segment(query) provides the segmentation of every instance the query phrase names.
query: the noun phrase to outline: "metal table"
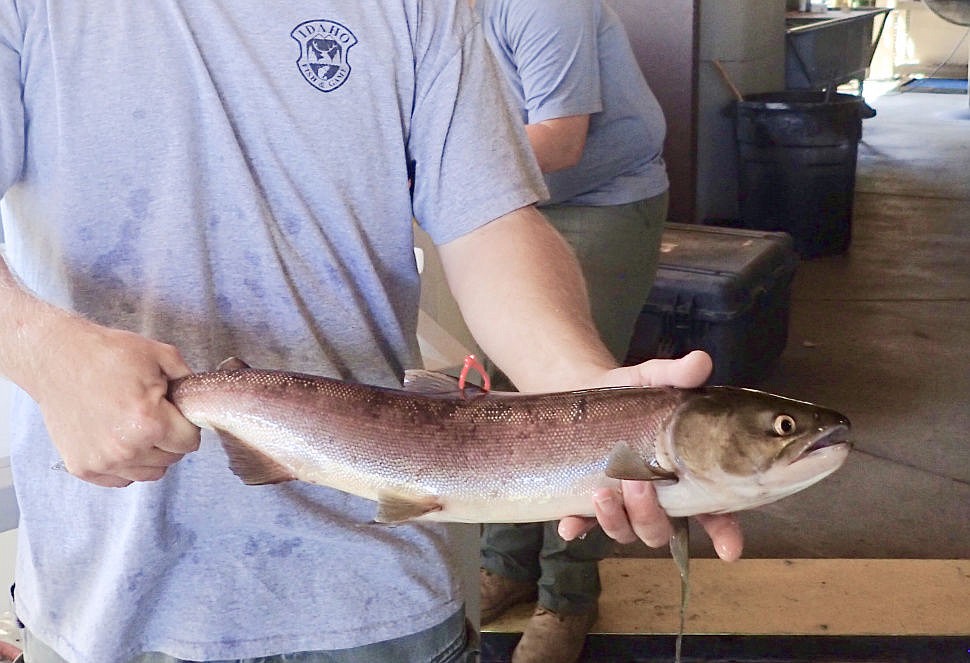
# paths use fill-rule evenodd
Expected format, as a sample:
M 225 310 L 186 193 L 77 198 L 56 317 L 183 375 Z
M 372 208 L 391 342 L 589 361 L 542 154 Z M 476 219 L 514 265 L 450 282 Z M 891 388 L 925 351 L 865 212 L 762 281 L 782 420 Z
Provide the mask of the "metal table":
M 786 88 L 791 89 L 808 89 L 833 91 L 840 85 L 853 80 L 859 81 L 860 89 L 886 23 L 887 18 L 892 9 L 886 8 L 848 10 L 830 10 L 824 14 L 790 12 L 786 13 Z

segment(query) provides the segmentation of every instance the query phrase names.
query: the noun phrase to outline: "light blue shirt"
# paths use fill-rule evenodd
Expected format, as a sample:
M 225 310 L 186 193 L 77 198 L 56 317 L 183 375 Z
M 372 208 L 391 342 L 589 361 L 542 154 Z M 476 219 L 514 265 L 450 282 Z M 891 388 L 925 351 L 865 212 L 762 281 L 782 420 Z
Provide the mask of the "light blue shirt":
M 43 298 L 107 325 L 128 329 L 177 346 L 195 370 L 209 369 L 231 354 L 260 367 L 299 370 L 390 386 L 420 361 L 415 335 L 419 286 L 412 248 L 412 214 L 440 244 L 546 195 L 519 120 L 498 95 L 502 84 L 465 0 L 367 0 L 356 2 L 6 0 L 0 4 L 0 188 L 8 261 L 26 285 Z M 415 633 L 445 620 L 463 605 L 453 569 L 449 529 L 438 525 L 374 526 L 374 503 L 308 484 L 245 487 L 228 469 L 225 455 L 214 437 L 169 470 L 163 480 L 117 489 L 99 488 L 51 468 L 59 460 L 35 404 L 19 391 L 12 410 L 12 463 L 21 511 L 16 599 L 17 613 L 36 635 L 73 663 L 121 662 L 148 650 L 193 660 L 252 658 L 282 652 L 345 648 Z
M 578 166 L 545 175 L 552 203 L 598 206 L 624 204 L 659 195 L 669 188 L 662 152 L 666 126 L 662 110 L 640 71 L 624 28 L 616 14 L 600 0 L 477 0 L 476 4 L 489 44 L 495 53 L 526 124 L 565 116 L 590 114 L 590 123 L 584 152 Z

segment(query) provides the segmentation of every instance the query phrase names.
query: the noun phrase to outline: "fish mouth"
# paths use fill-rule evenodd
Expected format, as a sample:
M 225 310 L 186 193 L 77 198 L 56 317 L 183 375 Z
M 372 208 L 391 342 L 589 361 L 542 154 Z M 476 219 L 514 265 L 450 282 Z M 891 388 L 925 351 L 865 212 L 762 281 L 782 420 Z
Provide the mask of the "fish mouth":
M 811 457 L 828 454 L 834 449 L 847 450 L 853 446 L 849 440 L 849 427 L 841 424 L 826 428 L 813 437 L 802 443 L 804 447 L 792 458 L 791 463 L 799 462 Z

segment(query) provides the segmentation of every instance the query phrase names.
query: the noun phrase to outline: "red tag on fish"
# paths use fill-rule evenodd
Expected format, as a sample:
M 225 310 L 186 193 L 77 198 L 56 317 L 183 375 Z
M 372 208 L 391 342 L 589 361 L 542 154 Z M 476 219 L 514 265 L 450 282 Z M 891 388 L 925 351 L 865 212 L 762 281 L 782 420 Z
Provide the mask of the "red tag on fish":
M 469 354 L 464 359 L 463 366 L 459 376 L 459 389 L 464 391 L 468 374 L 471 369 L 475 369 L 482 377 L 483 381 L 482 389 L 486 392 L 490 391 L 491 387 L 490 380 L 485 368 L 474 354 Z

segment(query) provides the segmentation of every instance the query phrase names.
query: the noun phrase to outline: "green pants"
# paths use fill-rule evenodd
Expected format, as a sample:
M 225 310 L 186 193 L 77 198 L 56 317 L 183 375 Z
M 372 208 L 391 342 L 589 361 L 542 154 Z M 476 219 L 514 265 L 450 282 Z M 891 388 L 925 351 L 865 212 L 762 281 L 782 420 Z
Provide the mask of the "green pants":
M 621 363 L 625 358 L 636 320 L 646 300 L 656 272 L 662 231 L 667 212 L 668 197 L 665 193 L 659 196 L 627 205 L 599 207 L 557 205 L 542 208 L 542 212 L 567 240 L 577 255 L 587 282 L 594 322 L 609 350 Z M 540 605 L 561 614 L 579 614 L 591 611 L 595 606 L 601 589 L 597 562 L 611 553 L 613 543 L 598 527 L 583 539 L 565 543 L 557 534 L 557 522 L 508 525 L 501 524 L 485 525 L 482 536 L 482 566 L 490 572 L 520 580 L 535 580 L 538 584 Z

